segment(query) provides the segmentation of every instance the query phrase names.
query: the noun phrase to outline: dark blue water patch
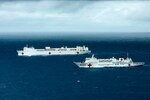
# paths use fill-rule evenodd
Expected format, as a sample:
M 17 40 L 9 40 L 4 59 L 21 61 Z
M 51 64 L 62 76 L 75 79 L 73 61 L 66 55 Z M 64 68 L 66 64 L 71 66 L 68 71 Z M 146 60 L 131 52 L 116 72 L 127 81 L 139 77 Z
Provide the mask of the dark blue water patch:
M 39 40 L 33 40 L 35 41 L 29 40 L 31 41 L 0 41 L 0 76 L 0 100 L 67 100 L 100 100 L 111 100 L 115 99 L 120 100 L 120 99 L 124 100 L 128 99 L 129 100 L 149 100 L 150 98 L 150 46 L 149 48 L 150 43 L 146 42 L 99 42 L 69 41 Z M 130 57 L 132 57 L 134 61 L 143 61 L 147 64 L 143 67 L 127 68 L 113 68 L 91 69 L 80 69 L 72 62 L 77 61 L 84 61 L 85 57 L 91 57 L 92 54 L 87 55 L 69 56 L 57 56 L 35 57 L 18 57 L 16 50 L 20 49 L 27 44 L 28 44 L 37 48 L 43 48 L 48 45 L 52 47 L 57 47 L 66 46 L 70 47 L 78 45 L 85 45 L 89 47 L 95 55 L 95 57 L 102 58 L 106 58 L 114 56 L 115 57 L 126 57 L 126 53 L 128 52 Z

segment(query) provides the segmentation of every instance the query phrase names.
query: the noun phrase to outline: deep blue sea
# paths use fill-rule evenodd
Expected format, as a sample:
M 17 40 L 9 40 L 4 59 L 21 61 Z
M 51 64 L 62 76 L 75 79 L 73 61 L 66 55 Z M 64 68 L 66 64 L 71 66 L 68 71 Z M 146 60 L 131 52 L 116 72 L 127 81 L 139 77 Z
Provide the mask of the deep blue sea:
M 72 40 L 74 41 L 65 40 L 67 41 L 55 40 L 39 40 L 33 39 L 35 40 L 0 40 L 0 100 L 150 100 L 150 41 L 78 41 Z M 102 58 L 117 57 L 126 57 L 126 53 L 128 52 L 130 57 L 135 61 L 141 61 L 145 62 L 145 66 L 141 67 L 127 68 L 112 68 L 90 69 L 81 69 L 76 66 L 73 62 L 82 61 L 87 57 L 91 57 L 91 54 L 71 56 L 51 56 L 41 57 L 43 56 L 35 57 L 21 57 L 17 56 L 16 50 L 22 49 L 27 43 L 29 46 L 33 46 L 36 48 L 44 48 L 45 46 L 58 47 L 64 46 L 73 47 L 77 45 L 84 45 L 89 47 L 93 54 L 95 54 L 95 57 Z

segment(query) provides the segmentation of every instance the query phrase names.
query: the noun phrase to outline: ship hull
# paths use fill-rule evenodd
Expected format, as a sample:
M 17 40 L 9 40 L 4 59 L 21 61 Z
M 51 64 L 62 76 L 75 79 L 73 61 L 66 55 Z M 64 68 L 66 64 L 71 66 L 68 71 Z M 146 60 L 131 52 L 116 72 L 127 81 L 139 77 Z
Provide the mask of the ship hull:
M 79 52 L 75 51 L 39 51 L 29 52 L 21 51 L 17 51 L 19 57 L 20 56 L 47 56 L 60 55 L 74 55 L 87 54 L 91 52 L 92 51 L 83 51 Z
M 74 62 L 79 68 L 112 68 L 117 67 L 115 68 L 128 67 L 137 67 L 142 66 L 145 64 L 142 62 L 140 62 L 128 64 L 117 64 L 119 65 L 112 64 L 108 65 L 110 64 L 106 65 L 94 64 L 90 63 L 90 66 L 89 63 L 86 63 Z

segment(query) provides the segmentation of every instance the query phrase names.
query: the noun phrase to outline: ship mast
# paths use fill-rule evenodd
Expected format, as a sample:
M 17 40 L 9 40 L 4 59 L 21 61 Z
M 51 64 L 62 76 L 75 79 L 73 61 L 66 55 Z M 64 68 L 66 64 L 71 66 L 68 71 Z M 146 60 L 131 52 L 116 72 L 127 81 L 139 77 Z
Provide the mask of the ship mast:
M 127 58 L 129 58 L 129 55 L 127 51 Z

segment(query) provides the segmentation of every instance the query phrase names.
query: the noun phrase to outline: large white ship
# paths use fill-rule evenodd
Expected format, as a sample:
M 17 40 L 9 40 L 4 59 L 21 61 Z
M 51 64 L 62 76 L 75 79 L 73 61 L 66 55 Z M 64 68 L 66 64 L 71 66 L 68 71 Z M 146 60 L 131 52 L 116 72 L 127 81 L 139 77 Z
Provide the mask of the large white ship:
M 91 56 L 93 57 L 87 58 L 86 58 L 84 62 L 75 62 L 75 64 L 81 68 L 97 68 L 112 67 L 133 67 L 140 66 L 144 65 L 144 62 L 133 62 L 132 59 L 127 57 L 126 59 L 122 58 L 117 59 L 113 57 L 108 59 L 98 59 L 94 57 L 94 55 Z
M 58 55 L 75 55 L 86 54 L 91 52 L 88 47 L 82 46 L 77 46 L 74 48 L 63 47 L 57 48 L 46 47 L 43 49 L 36 49 L 33 47 L 29 47 L 27 46 L 22 49 L 24 50 L 17 50 L 18 54 L 18 56 L 43 56 Z

